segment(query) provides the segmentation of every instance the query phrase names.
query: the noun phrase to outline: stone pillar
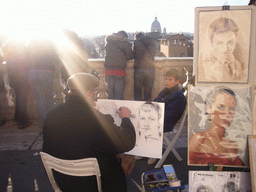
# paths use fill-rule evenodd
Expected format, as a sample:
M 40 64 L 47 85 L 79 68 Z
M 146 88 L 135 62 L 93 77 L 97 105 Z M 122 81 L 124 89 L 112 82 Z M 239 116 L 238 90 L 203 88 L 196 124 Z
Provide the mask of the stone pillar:
M 104 59 L 89 59 L 89 65 L 99 73 L 99 75 L 100 85 L 98 89 L 99 93 L 98 98 L 101 99 L 107 99 L 108 97 L 106 92 L 107 88 L 107 85 L 105 81 L 105 72 L 104 63 Z
M 134 64 L 134 60 L 130 60 L 132 61 L 128 61 L 126 69 L 126 75 L 125 79 L 126 83 L 124 92 L 124 96 L 123 99 L 126 100 L 134 100 L 134 67 L 133 69 Z

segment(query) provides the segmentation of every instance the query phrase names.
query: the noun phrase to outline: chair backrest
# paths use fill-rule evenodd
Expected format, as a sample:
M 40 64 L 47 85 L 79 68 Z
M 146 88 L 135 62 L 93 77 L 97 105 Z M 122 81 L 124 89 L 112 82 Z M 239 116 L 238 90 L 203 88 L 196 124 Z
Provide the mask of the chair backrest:
M 88 158 L 76 160 L 65 160 L 54 157 L 44 152 L 40 152 L 41 158 L 45 168 L 51 184 L 55 191 L 55 192 L 60 191 L 61 191 L 58 186 L 55 180 L 53 175 L 52 170 L 53 169 L 63 174 L 74 176 L 91 176 L 95 175 L 97 179 L 98 189 L 99 192 L 102 192 L 101 185 L 101 175 L 97 159 L 95 158 Z

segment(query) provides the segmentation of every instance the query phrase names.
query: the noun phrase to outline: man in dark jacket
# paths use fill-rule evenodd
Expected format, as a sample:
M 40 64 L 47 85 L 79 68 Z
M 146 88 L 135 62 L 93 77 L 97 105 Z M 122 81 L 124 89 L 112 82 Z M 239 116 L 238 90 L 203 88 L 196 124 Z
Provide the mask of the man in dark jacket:
M 106 78 L 106 83 L 108 84 L 107 91 L 109 100 L 110 99 L 114 99 L 121 100 L 123 99 L 125 84 L 125 78 L 126 74 L 125 69 L 127 65 L 127 61 L 133 59 L 132 47 L 131 43 L 129 43 L 127 37 L 128 39 L 127 33 L 124 31 L 118 31 L 120 32 L 116 33 L 110 35 L 106 37 L 106 53 L 105 62 L 104 64 L 106 72 L 105 74 Z
M 117 111 L 122 120 L 121 126 L 117 127 L 114 123 L 114 119 L 109 115 L 104 115 L 95 109 L 95 98 L 99 84 L 99 80 L 93 75 L 86 73 L 78 73 L 71 76 L 68 80 L 68 86 L 70 90 L 65 103 L 59 105 L 47 114 L 43 128 L 43 151 L 52 155 L 58 158 L 67 159 L 79 159 L 92 157 L 96 157 L 99 163 L 101 173 L 102 187 L 103 191 L 122 192 L 127 192 L 126 178 L 119 159 L 117 157 L 118 154 L 131 150 L 135 145 L 135 133 L 134 128 L 130 120 L 131 112 L 128 108 L 124 107 Z M 98 191 L 95 177 L 73 177 L 64 175 L 54 171 L 54 176 L 57 183 L 62 191 L 89 191 L 91 192 Z
M 136 34 L 134 44 L 134 61 L 135 59 L 134 66 L 134 96 L 135 100 L 143 101 L 150 101 L 151 99 L 151 94 L 155 78 L 154 56 L 156 52 L 156 47 L 154 42 L 152 38 L 148 36 L 147 36 L 140 32 L 140 33 Z M 142 97 L 142 88 L 144 88 L 144 94 Z

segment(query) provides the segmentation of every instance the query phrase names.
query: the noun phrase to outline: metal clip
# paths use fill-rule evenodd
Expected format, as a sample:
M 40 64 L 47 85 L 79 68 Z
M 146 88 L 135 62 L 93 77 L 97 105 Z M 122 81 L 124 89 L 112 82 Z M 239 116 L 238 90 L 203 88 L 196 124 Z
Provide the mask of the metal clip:
M 230 5 L 223 5 L 222 8 L 222 10 L 230 10 Z

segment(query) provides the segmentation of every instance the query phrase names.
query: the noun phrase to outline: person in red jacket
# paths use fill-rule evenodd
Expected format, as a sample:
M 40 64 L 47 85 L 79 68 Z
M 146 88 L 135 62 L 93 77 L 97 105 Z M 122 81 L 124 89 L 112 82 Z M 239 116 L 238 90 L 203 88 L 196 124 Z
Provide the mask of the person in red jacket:
M 118 33 L 114 33 L 106 37 L 106 54 L 104 66 L 106 71 L 105 74 L 105 79 L 107 84 L 108 84 L 107 88 L 108 98 L 111 99 L 121 100 L 123 99 L 125 84 L 125 78 L 126 74 L 125 69 L 127 65 L 127 61 L 133 59 L 132 45 L 128 40 L 128 36 L 126 32 L 124 31 L 119 31 Z

